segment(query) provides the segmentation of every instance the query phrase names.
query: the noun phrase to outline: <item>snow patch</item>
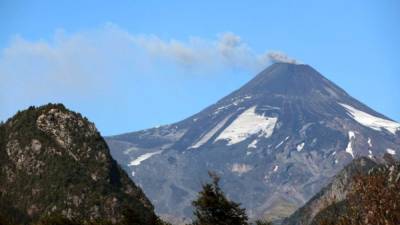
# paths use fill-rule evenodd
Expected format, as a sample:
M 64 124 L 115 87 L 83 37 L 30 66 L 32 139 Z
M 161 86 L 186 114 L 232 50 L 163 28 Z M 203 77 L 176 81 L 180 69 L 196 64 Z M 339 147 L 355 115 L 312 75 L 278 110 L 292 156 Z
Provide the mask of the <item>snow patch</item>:
M 372 150 L 367 151 L 369 152 L 368 157 L 372 159 L 374 157 L 372 151 Z
M 252 141 L 248 146 L 248 148 L 257 148 L 257 144 L 258 140 L 256 139 Z
M 339 103 L 339 104 L 345 108 L 350 116 L 355 120 L 362 125 L 370 128 L 374 130 L 381 131 L 384 129 L 388 131 L 393 134 L 397 134 L 395 132 L 400 130 L 400 124 L 396 122 L 378 117 L 369 114 L 362 111 L 358 110 L 351 106 L 345 104 Z
M 228 140 L 228 145 L 236 144 L 246 139 L 253 134 L 262 133 L 262 137 L 263 136 L 267 138 L 271 136 L 275 127 L 276 123 L 278 119 L 277 117 L 268 117 L 263 115 L 259 115 L 255 113 L 256 106 L 253 106 L 245 111 L 239 115 L 237 119 L 230 124 L 216 139 L 215 142 L 219 140 Z
M 284 140 L 279 143 L 277 143 L 279 144 L 275 146 L 275 149 L 279 148 L 283 143 L 289 139 L 289 136 L 287 136 Z
M 200 140 L 188 148 L 188 149 L 192 148 L 198 148 L 202 145 L 209 141 L 210 138 L 222 128 L 231 116 L 232 115 L 228 116 L 223 120 L 220 122 L 207 133 L 203 136 L 200 139 Z
M 260 109 L 265 110 L 278 110 L 282 109 L 279 107 L 267 105 L 264 105 L 260 107 Z
M 212 114 L 215 115 L 228 108 L 232 106 L 236 106 L 245 101 L 252 98 L 252 96 L 248 96 L 240 97 L 241 96 L 237 97 L 231 99 L 233 102 L 230 104 L 222 106 L 216 109 Z
M 281 143 L 277 143 L 279 144 L 275 146 L 275 149 L 279 148 L 284 142 L 284 141 L 279 142 Z
M 350 131 L 348 132 L 349 140 L 348 144 L 346 148 L 346 152 L 349 153 L 354 159 L 353 148 L 352 150 L 353 141 L 355 138 L 355 133 L 352 131 Z
M 241 175 L 248 172 L 253 169 L 253 167 L 249 165 L 245 164 L 242 164 L 236 163 L 232 165 L 231 171 L 240 175 Z
M 387 153 L 392 154 L 390 155 L 395 155 L 396 153 L 396 151 L 392 149 L 388 148 L 387 150 L 386 148 Z
M 372 142 L 370 138 L 369 137 L 367 142 L 369 147 L 372 148 Z
M 296 146 L 297 151 L 299 152 L 303 150 L 305 144 L 303 141 L 302 143 Z
M 317 141 L 317 138 L 314 138 L 311 144 L 311 146 L 315 145 Z
M 159 151 L 158 151 L 150 153 L 146 153 L 138 157 L 134 160 L 129 163 L 128 166 L 137 166 L 139 165 L 144 161 L 155 155 L 159 154 L 163 151 L 161 150 Z
M 214 115 L 215 115 L 219 113 L 225 109 L 230 107 L 231 105 L 232 104 L 228 104 L 230 105 L 222 106 L 216 109 L 217 110 L 212 113 Z

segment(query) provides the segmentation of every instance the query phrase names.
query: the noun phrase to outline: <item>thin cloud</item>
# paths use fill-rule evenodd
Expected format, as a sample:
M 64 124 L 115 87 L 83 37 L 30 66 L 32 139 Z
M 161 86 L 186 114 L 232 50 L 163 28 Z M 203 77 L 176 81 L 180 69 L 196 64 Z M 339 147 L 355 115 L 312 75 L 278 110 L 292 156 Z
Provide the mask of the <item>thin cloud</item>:
M 281 52 L 257 53 L 236 34 L 229 32 L 219 34 L 215 40 L 210 40 L 197 37 L 191 37 L 185 41 L 172 39 L 166 40 L 154 35 L 132 34 L 111 23 L 101 28 L 69 35 L 62 31 L 57 31 L 51 40 L 30 41 L 21 37 L 15 37 L 8 46 L 0 54 L 0 72 L 4 75 L 10 77 L 31 76 L 54 80 L 60 80 L 68 84 L 69 79 L 75 87 L 74 81 L 77 77 L 80 81 L 83 77 L 98 79 L 99 74 L 114 69 L 116 65 L 123 67 L 127 66 L 117 61 L 130 62 L 138 70 L 153 68 L 161 62 L 167 63 L 179 68 L 204 71 L 205 69 L 214 70 L 221 70 L 235 68 L 252 71 L 261 69 L 275 62 L 298 63 Z M 15 67 L 26 68 L 26 71 L 14 70 Z
M 113 87 L 114 83 L 118 82 L 120 76 L 130 76 L 132 80 L 148 78 L 157 79 L 157 76 L 168 76 L 164 68 L 179 70 L 185 74 L 217 74 L 226 70 L 238 69 L 254 73 L 275 62 L 285 62 L 294 63 L 298 62 L 280 53 L 259 53 L 255 51 L 239 36 L 230 32 L 218 34 L 215 39 L 207 39 L 199 37 L 191 37 L 186 40 L 164 39 L 155 35 L 133 34 L 113 24 L 108 24 L 99 28 L 73 33 L 67 33 L 62 30 L 57 30 L 51 39 L 45 40 L 30 40 L 20 36 L 13 37 L 7 46 L 0 51 L 0 103 L 5 111 L 14 111 L 15 107 L 20 107 L 46 101 L 80 99 L 85 98 L 89 100 L 107 94 Z M 0 112 L 0 119 L 10 115 L 3 112 Z M 19 102 L 18 106 L 14 102 Z

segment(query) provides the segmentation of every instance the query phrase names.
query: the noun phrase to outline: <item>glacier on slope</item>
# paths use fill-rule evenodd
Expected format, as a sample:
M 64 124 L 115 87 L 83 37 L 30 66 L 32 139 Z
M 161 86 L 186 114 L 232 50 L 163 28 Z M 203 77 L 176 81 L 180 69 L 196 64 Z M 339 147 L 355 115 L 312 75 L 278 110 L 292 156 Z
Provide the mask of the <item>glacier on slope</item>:
M 213 128 L 210 131 L 200 138 L 200 140 L 196 142 L 196 143 L 189 147 L 190 148 L 198 148 L 204 144 L 209 141 L 209 139 L 213 137 L 225 124 L 231 116 L 232 115 L 230 115 L 220 122 Z
M 338 103 L 344 107 L 352 118 L 362 125 L 378 131 L 382 131 L 382 129 L 385 129 L 394 134 L 396 134 L 396 132 L 400 130 L 400 124 L 393 121 L 392 121 L 374 116 L 359 110 L 358 110 L 351 106 L 342 103 Z
M 155 151 L 157 152 L 147 153 L 146 153 L 138 157 L 134 160 L 129 163 L 128 166 L 137 166 L 139 165 L 144 161 L 155 155 L 159 154 L 163 151 Z
M 229 145 L 236 144 L 246 139 L 250 136 L 261 132 L 260 136 L 263 136 L 267 138 L 272 135 L 274 129 L 278 118 L 276 117 L 268 117 L 263 115 L 259 115 L 255 113 L 256 106 L 254 106 L 241 113 L 238 118 L 233 122 L 217 137 L 215 141 L 222 140 L 227 140 Z

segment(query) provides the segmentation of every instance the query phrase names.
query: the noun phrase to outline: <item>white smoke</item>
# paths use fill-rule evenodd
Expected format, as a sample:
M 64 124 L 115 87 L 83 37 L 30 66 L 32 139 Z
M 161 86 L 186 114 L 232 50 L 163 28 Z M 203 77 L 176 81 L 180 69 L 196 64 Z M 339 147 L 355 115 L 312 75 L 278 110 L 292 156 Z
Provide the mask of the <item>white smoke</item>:
M 276 63 L 285 63 L 296 64 L 300 64 L 300 62 L 295 59 L 289 57 L 289 56 L 282 52 L 278 51 L 272 51 L 267 54 L 271 62 Z

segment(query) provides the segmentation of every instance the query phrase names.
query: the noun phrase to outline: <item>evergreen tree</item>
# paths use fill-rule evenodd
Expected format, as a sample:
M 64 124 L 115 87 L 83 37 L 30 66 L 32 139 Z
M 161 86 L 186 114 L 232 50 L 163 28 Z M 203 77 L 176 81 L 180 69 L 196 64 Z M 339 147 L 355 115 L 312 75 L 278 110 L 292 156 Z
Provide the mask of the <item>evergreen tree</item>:
M 248 218 L 245 212 L 245 208 L 240 208 L 240 204 L 234 202 L 228 199 L 227 198 L 219 186 L 219 182 L 220 178 L 214 173 L 208 172 L 213 182 L 202 185 L 202 189 L 199 193 L 198 199 L 192 203 L 195 208 L 194 214 L 195 218 L 193 224 L 194 225 L 248 225 Z
M 264 220 L 256 220 L 254 224 L 257 225 L 272 225 L 272 222 Z

